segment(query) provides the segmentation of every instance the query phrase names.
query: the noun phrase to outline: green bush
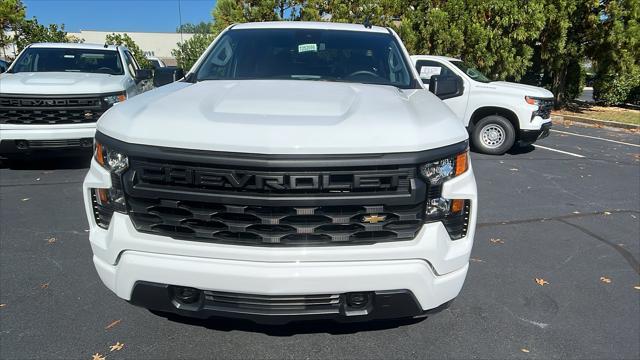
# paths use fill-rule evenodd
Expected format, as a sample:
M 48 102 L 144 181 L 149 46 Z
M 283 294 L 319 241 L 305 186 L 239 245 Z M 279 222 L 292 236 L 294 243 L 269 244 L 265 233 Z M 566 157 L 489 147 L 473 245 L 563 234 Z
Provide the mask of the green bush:
M 138 64 L 141 68 L 146 69 L 152 69 L 153 67 L 144 54 L 144 53 L 131 37 L 127 34 L 119 34 L 113 33 L 107 35 L 105 41 L 106 44 L 122 46 L 123 45 L 128 48 Z
M 177 49 L 172 50 L 172 54 L 176 59 L 178 66 L 182 68 L 186 71 L 188 71 L 211 43 L 214 39 L 214 35 L 208 34 L 195 34 L 193 37 L 181 43 L 177 43 Z
M 640 84 L 640 71 L 626 74 L 608 74 L 600 76 L 594 81 L 594 97 L 597 101 L 607 105 L 615 105 L 625 103 L 637 103 Z

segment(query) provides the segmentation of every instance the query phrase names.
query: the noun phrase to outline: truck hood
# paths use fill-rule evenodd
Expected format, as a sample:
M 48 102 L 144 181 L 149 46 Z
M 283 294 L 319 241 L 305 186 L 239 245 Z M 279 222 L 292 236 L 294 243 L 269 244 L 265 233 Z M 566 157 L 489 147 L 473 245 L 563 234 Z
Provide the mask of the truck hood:
M 404 152 L 426 150 L 464 141 L 467 137 L 465 128 L 446 105 L 425 89 L 402 90 L 389 86 L 295 80 L 244 80 L 240 81 L 204 81 L 193 84 L 178 82 L 150 91 L 111 108 L 98 122 L 98 131 L 126 142 L 168 147 L 247 153 L 274 154 L 350 154 Z
M 495 86 L 499 89 L 512 94 L 515 90 L 524 96 L 528 96 L 544 98 L 550 98 L 554 96 L 550 91 L 540 87 L 510 82 L 500 81 L 494 81 L 489 84 Z
M 21 94 L 99 94 L 124 91 L 124 75 L 115 75 L 72 72 L 22 72 L 18 73 L 4 73 L 0 75 L 0 93 Z

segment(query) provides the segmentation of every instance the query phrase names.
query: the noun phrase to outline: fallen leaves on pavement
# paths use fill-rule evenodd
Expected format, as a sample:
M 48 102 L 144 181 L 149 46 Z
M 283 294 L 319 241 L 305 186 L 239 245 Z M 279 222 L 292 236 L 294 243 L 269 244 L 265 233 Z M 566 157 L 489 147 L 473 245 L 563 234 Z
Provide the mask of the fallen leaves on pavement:
M 123 320 L 120 319 L 116 320 L 111 323 L 105 327 L 105 330 L 108 330 L 114 327 L 120 323 Z
M 535 282 L 539 285 L 542 286 L 549 284 L 549 282 L 542 278 L 535 278 Z
M 483 262 L 485 261 L 478 258 L 470 258 L 470 261 L 477 262 Z
M 94 355 L 93 353 L 91 360 L 105 360 L 106 358 L 99 353 L 95 353 Z
M 48 238 L 47 241 L 48 244 L 53 244 L 58 240 L 54 237 L 50 237 L 52 238 Z
M 607 283 L 608 284 L 612 282 L 612 280 L 611 279 L 604 276 L 602 276 L 601 278 L 600 276 L 600 281 L 604 283 Z
M 118 342 L 115 344 L 110 346 L 110 352 L 117 351 L 121 350 L 124 346 L 124 344 L 122 343 Z
M 8 304 L 3 303 L 1 305 L 0 303 L 0 308 L 2 308 L 6 306 Z
M 494 244 L 504 244 L 504 241 L 498 238 L 494 239 L 495 238 L 491 238 L 489 241 Z
M 528 353 L 531 351 L 525 348 L 523 348 L 520 350 L 524 353 Z
M 49 286 L 50 282 L 46 282 L 48 283 L 44 283 L 40 285 L 40 288 L 43 289 L 47 289 Z
M 633 287 L 635 288 L 633 289 L 640 290 L 640 285 L 637 285 Z M 3 305 L 5 304 L 0 304 L 0 306 Z

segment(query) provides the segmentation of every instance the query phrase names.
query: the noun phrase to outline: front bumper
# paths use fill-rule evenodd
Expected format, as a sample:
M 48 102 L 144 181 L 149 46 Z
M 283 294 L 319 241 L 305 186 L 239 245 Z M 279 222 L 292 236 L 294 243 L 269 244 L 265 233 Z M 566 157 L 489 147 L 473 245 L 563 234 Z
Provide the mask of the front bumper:
M 548 137 L 550 133 L 550 130 L 552 126 L 552 121 L 547 122 L 542 124 L 539 130 L 520 130 L 519 139 L 521 143 L 526 144 L 531 144 L 541 139 Z
M 288 263 L 276 263 L 215 260 L 133 252 L 125 252 L 117 269 L 102 263 L 95 257 L 94 261 L 103 281 L 111 283 L 119 296 L 130 295 L 129 301 L 133 304 L 154 310 L 201 318 L 220 316 L 250 319 L 261 323 L 285 323 L 293 320 L 332 319 L 343 321 L 352 321 L 419 316 L 424 314 L 427 309 L 434 309 L 456 297 L 462 287 L 469 265 L 448 274 L 436 277 L 426 261 L 414 260 L 348 262 Z M 181 306 L 174 301 L 168 284 L 177 284 L 203 290 L 223 291 L 229 293 L 271 295 L 277 296 L 294 295 L 339 294 L 342 303 L 336 311 L 316 312 L 302 308 L 292 311 L 279 312 L 276 307 L 266 311 L 259 311 L 252 307 L 222 308 L 202 302 L 192 307 Z M 345 293 L 362 292 L 372 293 L 371 303 L 363 310 L 348 311 L 344 302 Z M 171 276 L 166 268 L 171 268 Z
M 274 320 L 272 315 L 219 311 L 205 306 L 194 309 L 179 308 L 167 294 L 168 285 L 231 293 L 280 296 L 289 295 L 345 294 L 355 292 L 385 293 L 399 291 L 410 295 L 411 300 L 393 300 L 390 306 L 376 306 L 371 312 L 351 317 L 341 313 L 321 316 L 349 320 L 360 320 L 421 315 L 424 311 L 437 308 L 455 298 L 461 289 L 466 275 L 475 229 L 477 209 L 477 190 L 472 167 L 464 174 L 445 183 L 442 190 L 443 197 L 471 199 L 471 209 L 467 236 L 458 240 L 452 240 L 441 222 L 424 224 L 414 240 L 351 246 L 302 247 L 256 247 L 178 240 L 167 237 L 136 231 L 129 217 L 118 212 L 113 215 L 109 228 L 105 230 L 95 225 L 89 188 L 107 188 L 112 185 L 109 173 L 93 161 L 84 183 L 85 205 L 90 226 L 90 239 L 96 268 L 104 284 L 121 298 L 151 309 L 198 317 L 220 315 L 252 318 L 257 321 Z M 301 315 L 293 316 L 297 319 L 309 317 Z
M 26 153 L 35 150 L 64 149 L 71 149 L 84 150 L 91 149 L 96 127 L 96 123 L 87 123 L 89 124 L 67 125 L 0 125 L 0 154 L 5 154 Z

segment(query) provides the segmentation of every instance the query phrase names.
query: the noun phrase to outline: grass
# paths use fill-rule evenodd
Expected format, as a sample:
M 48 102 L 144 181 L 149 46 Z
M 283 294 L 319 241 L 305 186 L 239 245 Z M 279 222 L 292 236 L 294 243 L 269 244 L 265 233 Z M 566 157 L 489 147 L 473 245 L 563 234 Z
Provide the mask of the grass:
M 598 106 L 584 103 L 574 103 L 567 105 L 563 110 L 554 111 L 554 114 L 561 115 L 565 115 L 582 117 L 594 119 L 612 121 L 638 125 L 640 125 L 640 110 L 629 109 L 611 106 L 611 107 Z

